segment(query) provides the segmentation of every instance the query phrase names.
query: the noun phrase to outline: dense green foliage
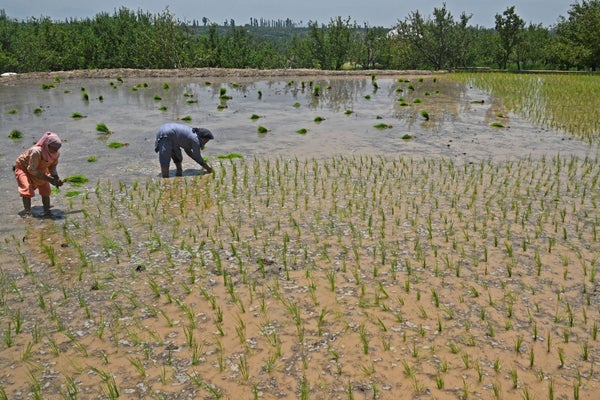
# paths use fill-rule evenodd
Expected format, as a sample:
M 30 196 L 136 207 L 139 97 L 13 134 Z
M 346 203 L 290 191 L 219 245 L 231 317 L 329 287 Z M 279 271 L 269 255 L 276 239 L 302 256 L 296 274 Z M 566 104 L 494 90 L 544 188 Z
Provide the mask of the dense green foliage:
M 496 16 L 494 29 L 469 25 L 470 16 L 463 12 L 457 20 L 444 6 L 434 9 L 431 16 L 424 16 L 418 11 L 411 13 L 392 29 L 359 25 L 348 18 L 334 17 L 325 25 L 312 20 L 302 27 L 288 19 L 272 24 L 253 19 L 246 26 L 236 26 L 233 20 L 221 26 L 214 24 L 183 23 L 166 9 L 160 15 L 122 8 L 112 14 L 101 13 L 90 19 L 55 21 L 42 17 L 20 21 L 10 18 L 0 9 L 0 71 L 22 72 L 106 68 L 163 68 L 210 67 L 271 69 L 275 68 L 358 69 L 446 69 L 476 67 L 511 69 L 572 69 L 595 70 L 600 64 L 600 0 L 585 1 L 571 5 L 568 18 L 560 17 L 556 26 L 525 25 L 512 6 Z

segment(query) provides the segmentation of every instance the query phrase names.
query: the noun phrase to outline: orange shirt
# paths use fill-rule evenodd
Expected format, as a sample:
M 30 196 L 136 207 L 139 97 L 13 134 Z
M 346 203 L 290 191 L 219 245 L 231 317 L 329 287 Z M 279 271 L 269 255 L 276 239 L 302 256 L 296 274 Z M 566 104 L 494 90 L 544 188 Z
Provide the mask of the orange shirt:
M 58 159 L 53 162 L 49 162 L 44 160 L 41 155 L 41 146 L 32 146 L 21 154 L 16 161 L 16 166 L 26 172 L 30 177 L 35 185 L 38 186 L 47 182 L 43 177 L 48 174 L 53 175 L 57 175 L 56 167 L 58 163 Z

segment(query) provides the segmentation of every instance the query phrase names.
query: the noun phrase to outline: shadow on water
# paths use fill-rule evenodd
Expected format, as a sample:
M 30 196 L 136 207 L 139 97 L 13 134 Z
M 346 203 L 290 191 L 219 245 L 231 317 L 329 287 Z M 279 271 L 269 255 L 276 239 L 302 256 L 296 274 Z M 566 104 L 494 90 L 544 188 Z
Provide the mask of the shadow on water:
M 129 78 L 122 82 L 115 79 L 68 79 L 53 83 L 51 89 L 43 89 L 41 82 L 18 82 L 0 86 L 0 175 L 0 192 L 5 200 L 0 207 L 3 226 L 19 224 L 14 220 L 21 207 L 11 169 L 16 157 L 48 130 L 58 133 L 64 141 L 59 168 L 61 176 L 80 174 L 90 178 L 84 189 L 91 192 L 101 180 L 118 180 L 125 183 L 160 178 L 157 156 L 153 150 L 155 132 L 162 123 L 176 121 L 211 129 L 215 135 L 202 154 L 211 162 L 218 163 L 217 156 L 237 153 L 244 157 L 295 157 L 324 158 L 341 154 L 363 154 L 396 157 L 447 157 L 463 162 L 493 161 L 558 153 L 584 155 L 590 150 L 586 145 L 557 132 L 534 126 L 502 109 L 502 103 L 488 94 L 443 78 L 387 77 L 375 80 L 370 77 L 260 78 Z M 185 177 L 204 173 L 188 157 L 184 157 Z M 67 204 L 76 204 L 77 196 L 70 198 L 58 193 L 52 202 L 62 208 Z M 489 126 L 501 114 L 506 115 L 501 121 L 507 128 L 500 129 Z M 12 130 L 22 131 L 24 138 L 17 140 L 8 139 Z M 104 124 L 111 130 L 109 134 L 97 132 L 97 124 Z M 110 142 L 127 143 L 122 148 L 110 148 Z M 74 113 L 80 114 L 81 118 L 73 118 Z M 259 126 L 267 129 L 259 133 Z

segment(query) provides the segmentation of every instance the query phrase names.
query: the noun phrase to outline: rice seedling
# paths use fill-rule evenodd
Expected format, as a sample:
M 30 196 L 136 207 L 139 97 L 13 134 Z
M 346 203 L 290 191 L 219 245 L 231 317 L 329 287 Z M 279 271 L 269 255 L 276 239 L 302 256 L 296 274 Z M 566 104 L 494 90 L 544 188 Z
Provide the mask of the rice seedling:
M 517 369 L 516 365 L 513 365 L 513 366 L 509 372 L 509 375 L 512 382 L 512 385 L 513 389 L 517 389 L 519 384 L 518 372 Z
M 112 149 L 117 149 L 128 146 L 128 143 L 118 142 L 109 142 L 107 146 Z
M 565 360 L 564 349 L 562 348 L 558 348 L 557 350 L 559 358 L 559 368 L 564 368 L 565 364 Z
M 297 130 L 296 129 L 296 133 L 303 135 L 304 135 L 309 131 L 305 128 L 301 128 Z
M 439 390 L 443 390 L 445 386 L 445 383 L 444 376 L 440 374 L 437 374 L 435 379 L 436 381 L 436 386 Z
M 190 122 L 192 121 L 192 117 L 189 115 L 187 115 L 180 118 L 180 119 L 185 122 Z
M 79 174 L 75 174 L 77 175 L 71 175 L 67 177 L 62 179 L 64 183 L 65 182 L 71 183 L 73 184 L 80 185 L 88 182 L 89 180 L 85 175 Z
M 268 133 L 269 129 L 268 129 L 265 127 L 261 125 L 257 127 L 257 132 L 260 134 L 264 134 Z
M 222 100 L 229 100 L 233 98 L 227 94 L 227 90 L 225 87 L 221 87 L 219 93 L 220 91 L 219 98 Z
M 359 334 L 363 349 L 363 354 L 367 355 L 368 353 L 369 355 L 369 340 L 368 333 L 365 328 L 364 324 L 359 326 Z
M 23 138 L 23 134 L 21 131 L 14 129 L 13 131 L 12 129 L 8 136 L 11 139 L 19 139 Z
M 78 112 L 75 112 L 71 114 L 71 118 L 76 119 L 86 118 L 84 117 L 86 116 Z
M 314 118 L 314 122 L 317 123 L 319 123 L 325 120 L 325 118 L 321 116 L 317 116 Z
M 384 123 L 381 123 L 374 126 L 375 128 L 381 130 L 388 129 L 392 128 L 392 125 Z
M 228 153 L 230 154 L 222 155 L 218 155 L 217 158 L 222 159 L 230 159 L 228 160 L 237 159 L 242 159 L 243 157 L 243 155 L 239 153 Z
M 7 111 L 7 114 L 12 115 L 16 114 L 20 111 L 17 109 L 11 109 Z
M 96 131 L 100 133 L 107 134 L 111 134 L 112 132 L 107 126 L 105 123 L 98 123 L 96 126 Z
M 120 391 L 117 385 L 113 375 L 107 372 L 98 369 L 92 366 L 91 370 L 99 376 L 102 380 L 104 384 L 104 394 L 110 399 L 115 399 L 120 397 Z

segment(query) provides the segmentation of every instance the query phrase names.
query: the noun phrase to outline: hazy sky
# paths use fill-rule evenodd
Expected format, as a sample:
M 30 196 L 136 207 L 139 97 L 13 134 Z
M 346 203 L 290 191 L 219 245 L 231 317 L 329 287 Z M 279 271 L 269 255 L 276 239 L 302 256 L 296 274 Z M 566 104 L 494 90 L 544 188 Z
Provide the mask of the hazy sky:
M 350 18 L 360 24 L 367 23 L 371 26 L 391 27 L 408 16 L 410 12 L 419 10 L 424 16 L 430 16 L 435 7 L 442 7 L 444 0 L 421 0 L 412 2 L 400 0 L 217 0 L 213 1 L 197 0 L 174 0 L 168 1 L 142 0 L 1 0 L 0 7 L 10 19 L 26 19 L 30 17 L 49 17 L 54 20 L 63 20 L 67 18 L 78 18 L 93 17 L 100 12 L 112 13 L 122 7 L 135 11 L 140 10 L 154 14 L 163 11 L 166 7 L 180 20 L 187 21 L 196 20 L 201 21 L 204 16 L 211 21 L 220 24 L 224 21 L 233 19 L 237 25 L 243 25 L 249 22 L 250 18 L 283 19 L 289 18 L 295 22 L 317 21 L 321 24 L 326 24 L 334 17 Z M 547 27 L 555 24 L 560 15 L 566 17 L 571 4 L 580 0 L 448 0 L 444 3 L 456 20 L 463 11 L 472 16 L 469 24 L 487 27 L 494 27 L 494 16 L 503 12 L 506 8 L 514 5 L 516 13 L 527 23 L 542 24 Z

